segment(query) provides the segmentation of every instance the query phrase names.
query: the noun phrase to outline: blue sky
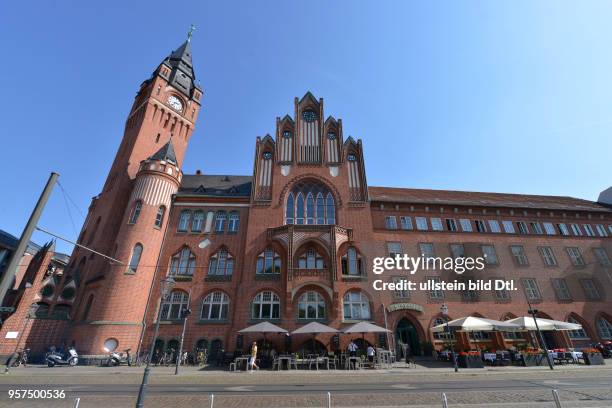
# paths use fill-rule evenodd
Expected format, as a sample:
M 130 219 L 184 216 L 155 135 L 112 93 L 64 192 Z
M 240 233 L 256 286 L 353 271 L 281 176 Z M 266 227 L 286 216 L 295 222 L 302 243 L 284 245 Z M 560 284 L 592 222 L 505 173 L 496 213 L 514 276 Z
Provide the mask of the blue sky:
M 83 2 L 5 2 L 0 8 L 0 36 L 5 59 L 1 69 L 0 132 L 2 143 L 4 176 L 0 178 L 0 227 L 18 236 L 51 170 L 61 173 L 61 184 L 83 213 L 93 196 L 99 192 L 118 146 L 128 111 L 139 85 L 171 50 L 181 44 L 191 23 L 198 26 L 192 43 L 196 73 L 205 91 L 204 105 L 183 168 L 189 174 L 199 169 L 208 174 L 251 174 L 255 136 L 274 132 L 275 117 L 293 112 L 293 98 L 309 91 L 325 99 L 326 113 L 343 119 L 345 134 L 363 139 L 369 185 L 560 195 L 596 200 L 598 193 L 612 184 L 612 47 L 611 2 L 515 1 L 302 1 L 160 2 L 151 1 L 97 2 L 95 8 Z M 59 187 L 52 197 L 39 225 L 74 239 L 84 219 L 72 205 L 73 226 Z M 47 237 L 37 232 L 35 240 L 42 243 Z

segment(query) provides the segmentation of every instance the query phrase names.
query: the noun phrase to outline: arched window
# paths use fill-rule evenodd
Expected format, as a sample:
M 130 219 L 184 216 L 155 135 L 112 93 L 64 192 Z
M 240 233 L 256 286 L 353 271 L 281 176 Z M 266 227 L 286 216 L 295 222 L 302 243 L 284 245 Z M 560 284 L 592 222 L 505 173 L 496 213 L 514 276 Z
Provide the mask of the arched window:
M 43 302 L 40 302 L 36 303 L 36 309 L 34 313 L 34 317 L 39 318 L 45 318 L 49 317 L 49 304 Z
M 134 246 L 132 254 L 128 268 L 130 273 L 135 273 L 137 270 L 142 253 L 143 249 L 143 246 L 139 243 Z
M 178 229 L 179 232 L 187 232 L 191 217 L 191 211 L 189 210 L 184 210 L 182 211 L 181 211 L 179 220 Z
M 326 268 L 324 258 L 318 253 L 314 247 L 309 247 L 302 253 L 298 257 L 298 269 L 322 269 Z
M 335 206 L 333 197 L 330 192 L 329 194 L 328 192 L 326 199 L 326 212 L 327 224 L 334 225 L 335 223 Z
M 293 193 L 290 192 L 287 198 L 286 209 L 285 220 L 286 224 L 293 224 L 294 222 L 294 198 Z
M 297 198 L 296 213 L 295 218 L 296 224 L 304 224 L 304 198 L 302 194 L 303 193 L 298 193 Z
M 342 274 L 349 276 L 362 276 L 364 271 L 361 255 L 357 252 L 356 248 L 351 246 L 352 247 L 348 247 L 346 254 L 341 258 Z
M 203 211 L 198 211 L 193 212 L 193 218 L 191 227 L 191 231 L 194 232 L 201 232 L 203 227 L 204 222 L 204 218 L 205 216 Z
M 160 228 L 163 222 L 165 213 L 166 207 L 162 205 L 162 206 L 159 207 L 156 216 L 155 223 L 155 227 Z
M 231 232 L 237 232 L 239 228 L 239 218 L 240 220 L 239 213 L 236 211 L 232 211 L 229 216 L 228 231 Z
M 315 222 L 315 210 L 314 199 L 311 191 L 307 196 L 306 203 L 307 218 L 306 221 L 307 224 L 314 224 Z
M 582 329 L 568 331 L 569 337 L 572 339 L 586 339 L 590 338 L 588 337 L 584 328 L 580 328 Z M 582 324 L 572 317 L 569 317 L 567 320 L 569 323 L 580 324 Z
M 370 319 L 370 311 L 369 302 L 366 296 L 362 292 L 358 291 L 351 291 L 344 294 L 343 302 L 344 320 L 365 320 Z
M 188 308 L 188 294 L 182 291 L 174 290 L 170 294 L 167 298 L 162 305 L 160 316 L 160 320 L 173 320 L 181 318 L 181 310 Z
M 603 339 L 612 339 L 612 325 L 606 318 L 602 317 L 600 317 L 597 321 L 597 325 L 599 336 Z
M 316 182 L 300 182 L 294 186 L 287 196 L 285 212 L 285 224 L 310 224 L 323 225 L 327 224 L 331 225 L 335 224 L 335 206 L 333 198 L 328 188 L 321 184 Z
M 231 254 L 225 248 L 221 248 L 218 252 L 214 254 L 210 257 L 208 275 L 226 275 L 231 276 L 233 272 L 234 260 Z
M 277 294 L 271 291 L 264 291 L 257 294 L 254 299 L 252 303 L 252 319 L 280 319 L 280 299 Z
M 312 291 L 308 291 L 302 295 L 299 299 L 298 304 L 298 319 L 324 319 L 326 316 L 326 306 L 325 302 L 323 298 L 318 292 Z
M 86 320 L 89 318 L 89 314 L 94 300 L 94 296 L 92 293 L 88 298 L 83 312 L 81 320 L 85 321 Z
M 137 221 L 141 212 L 142 208 L 142 201 L 138 200 L 137 200 L 134 205 L 132 212 L 129 219 L 129 224 L 135 224 Z
M 171 259 L 169 275 L 172 276 L 192 276 L 194 272 L 196 265 L 196 256 L 192 253 L 188 247 L 184 247 L 180 252 L 174 255 Z
M 433 335 L 434 339 L 439 340 L 449 340 L 454 338 L 454 334 L 452 332 L 450 333 L 445 331 L 443 332 L 437 332 L 433 333 Z M 432 321 L 432 327 L 439 326 L 437 325 L 445 324 L 448 320 L 447 318 L 439 317 Z
M 227 319 L 228 314 L 229 302 L 229 297 L 224 293 L 220 291 L 216 291 L 207 295 L 202 302 L 202 306 L 200 318 L 206 320 L 223 320 Z
M 219 233 L 224 232 L 225 228 L 226 220 L 226 213 L 223 211 L 219 211 L 216 213 L 215 224 L 215 232 Z
M 281 265 L 282 263 L 280 255 L 271 248 L 267 248 L 265 251 L 259 254 L 256 263 L 256 274 L 281 274 Z

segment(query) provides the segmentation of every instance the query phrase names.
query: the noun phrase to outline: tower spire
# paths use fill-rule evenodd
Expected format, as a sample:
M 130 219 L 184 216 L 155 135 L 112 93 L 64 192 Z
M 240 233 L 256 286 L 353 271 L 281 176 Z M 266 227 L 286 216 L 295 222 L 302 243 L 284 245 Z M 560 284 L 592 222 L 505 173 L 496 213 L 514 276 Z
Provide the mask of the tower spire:
M 193 33 L 196 29 L 196 26 L 193 24 L 191 24 L 188 33 L 187 37 L 187 42 L 190 42 L 193 35 Z

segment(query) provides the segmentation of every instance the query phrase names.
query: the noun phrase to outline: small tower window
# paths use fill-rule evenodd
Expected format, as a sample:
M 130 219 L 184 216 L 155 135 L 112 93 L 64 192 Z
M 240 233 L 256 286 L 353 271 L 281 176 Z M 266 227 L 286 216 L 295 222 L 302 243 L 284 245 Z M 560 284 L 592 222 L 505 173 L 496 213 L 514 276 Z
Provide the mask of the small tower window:
M 165 213 L 166 207 L 162 205 L 158 209 L 158 213 L 157 211 L 155 222 L 155 227 L 160 228 L 163 222 L 164 217 Z
M 129 265 L 129 272 L 134 273 L 136 273 L 141 256 L 143 250 L 143 246 L 140 244 L 136 244 L 134 247 Z
M 135 202 L 131 215 L 129 219 L 129 224 L 135 224 L 137 221 L 140 215 L 142 207 L 142 201 L 139 200 Z

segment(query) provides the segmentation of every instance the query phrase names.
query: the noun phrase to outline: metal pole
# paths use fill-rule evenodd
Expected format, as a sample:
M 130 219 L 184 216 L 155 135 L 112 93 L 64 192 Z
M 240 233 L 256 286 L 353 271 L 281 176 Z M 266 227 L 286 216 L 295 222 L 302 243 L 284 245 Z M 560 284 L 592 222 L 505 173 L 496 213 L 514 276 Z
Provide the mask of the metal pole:
M 74 408 L 79 408 L 80 402 L 80 397 L 76 397 L 78 398 L 75 398 L 75 403 Z
M 52 172 L 38 200 L 22 233 L 16 249 L 13 254 L 0 283 L 0 306 L 4 303 L 4 299 L 9 289 L 12 284 L 22 257 L 26 250 L 34 231 L 59 175 L 58 173 Z
M 456 353 L 455 351 L 456 347 L 456 342 L 453 350 L 451 349 L 453 357 L 454 369 L 455 372 L 458 372 L 458 365 Z M 446 330 L 448 334 L 448 339 L 450 344 L 450 342 L 451 334 L 449 325 L 447 319 L 446 324 Z
M 331 393 L 329 392 L 327 392 L 327 408 L 331 408 Z
M 181 312 L 183 319 L 183 325 L 180 343 L 178 355 L 176 361 L 175 371 L 175 375 L 178 375 L 179 370 L 180 362 L 182 358 L 182 353 L 185 334 L 187 321 L 187 318 L 191 312 L 189 308 L 191 295 L 191 290 L 190 288 L 188 299 L 187 309 L 182 309 Z
M 386 309 L 384 303 L 382 305 L 384 316 L 385 329 L 387 330 L 386 334 L 387 344 L 387 350 L 390 351 L 391 351 L 391 346 L 388 328 L 387 321 L 387 316 Z
M 14 362 L 14 357 L 16 358 L 20 343 L 24 333 L 27 329 L 28 324 L 33 314 L 34 314 L 38 307 L 35 303 L 34 305 L 31 305 L 26 316 L 24 325 L 23 329 L 19 334 L 15 348 L 13 354 L 9 359 L 6 366 L 5 371 L 6 375 L 9 371 L 11 366 Z M 25 284 L 28 285 L 30 284 Z
M 136 408 L 143 408 L 144 404 L 144 400 L 146 393 L 148 385 L 148 381 L 150 373 L 150 365 L 153 358 L 155 344 L 158 334 L 160 324 L 161 316 L 161 310 L 164 299 L 164 297 L 162 294 L 160 302 L 152 343 L 143 376 L 142 382 L 140 386 L 138 397 L 136 405 Z
M 211 394 L 210 397 L 210 408 L 214 408 L 214 394 Z
M 562 408 L 560 400 L 558 393 L 559 392 L 555 389 L 553 389 L 552 392 L 554 400 L 556 407 L 557 408 Z
M 442 393 L 442 407 L 444 408 L 448 408 L 448 404 L 447 397 L 445 393 Z
M 534 321 L 541 345 L 544 349 L 544 350 L 549 367 L 552 371 L 554 369 L 553 364 L 551 360 L 550 354 L 548 352 L 547 346 L 545 340 L 541 331 L 538 324 L 536 316 L 538 310 L 532 308 L 530 303 L 529 300 L 527 300 L 529 307 L 528 313 L 532 315 L 534 320 Z

